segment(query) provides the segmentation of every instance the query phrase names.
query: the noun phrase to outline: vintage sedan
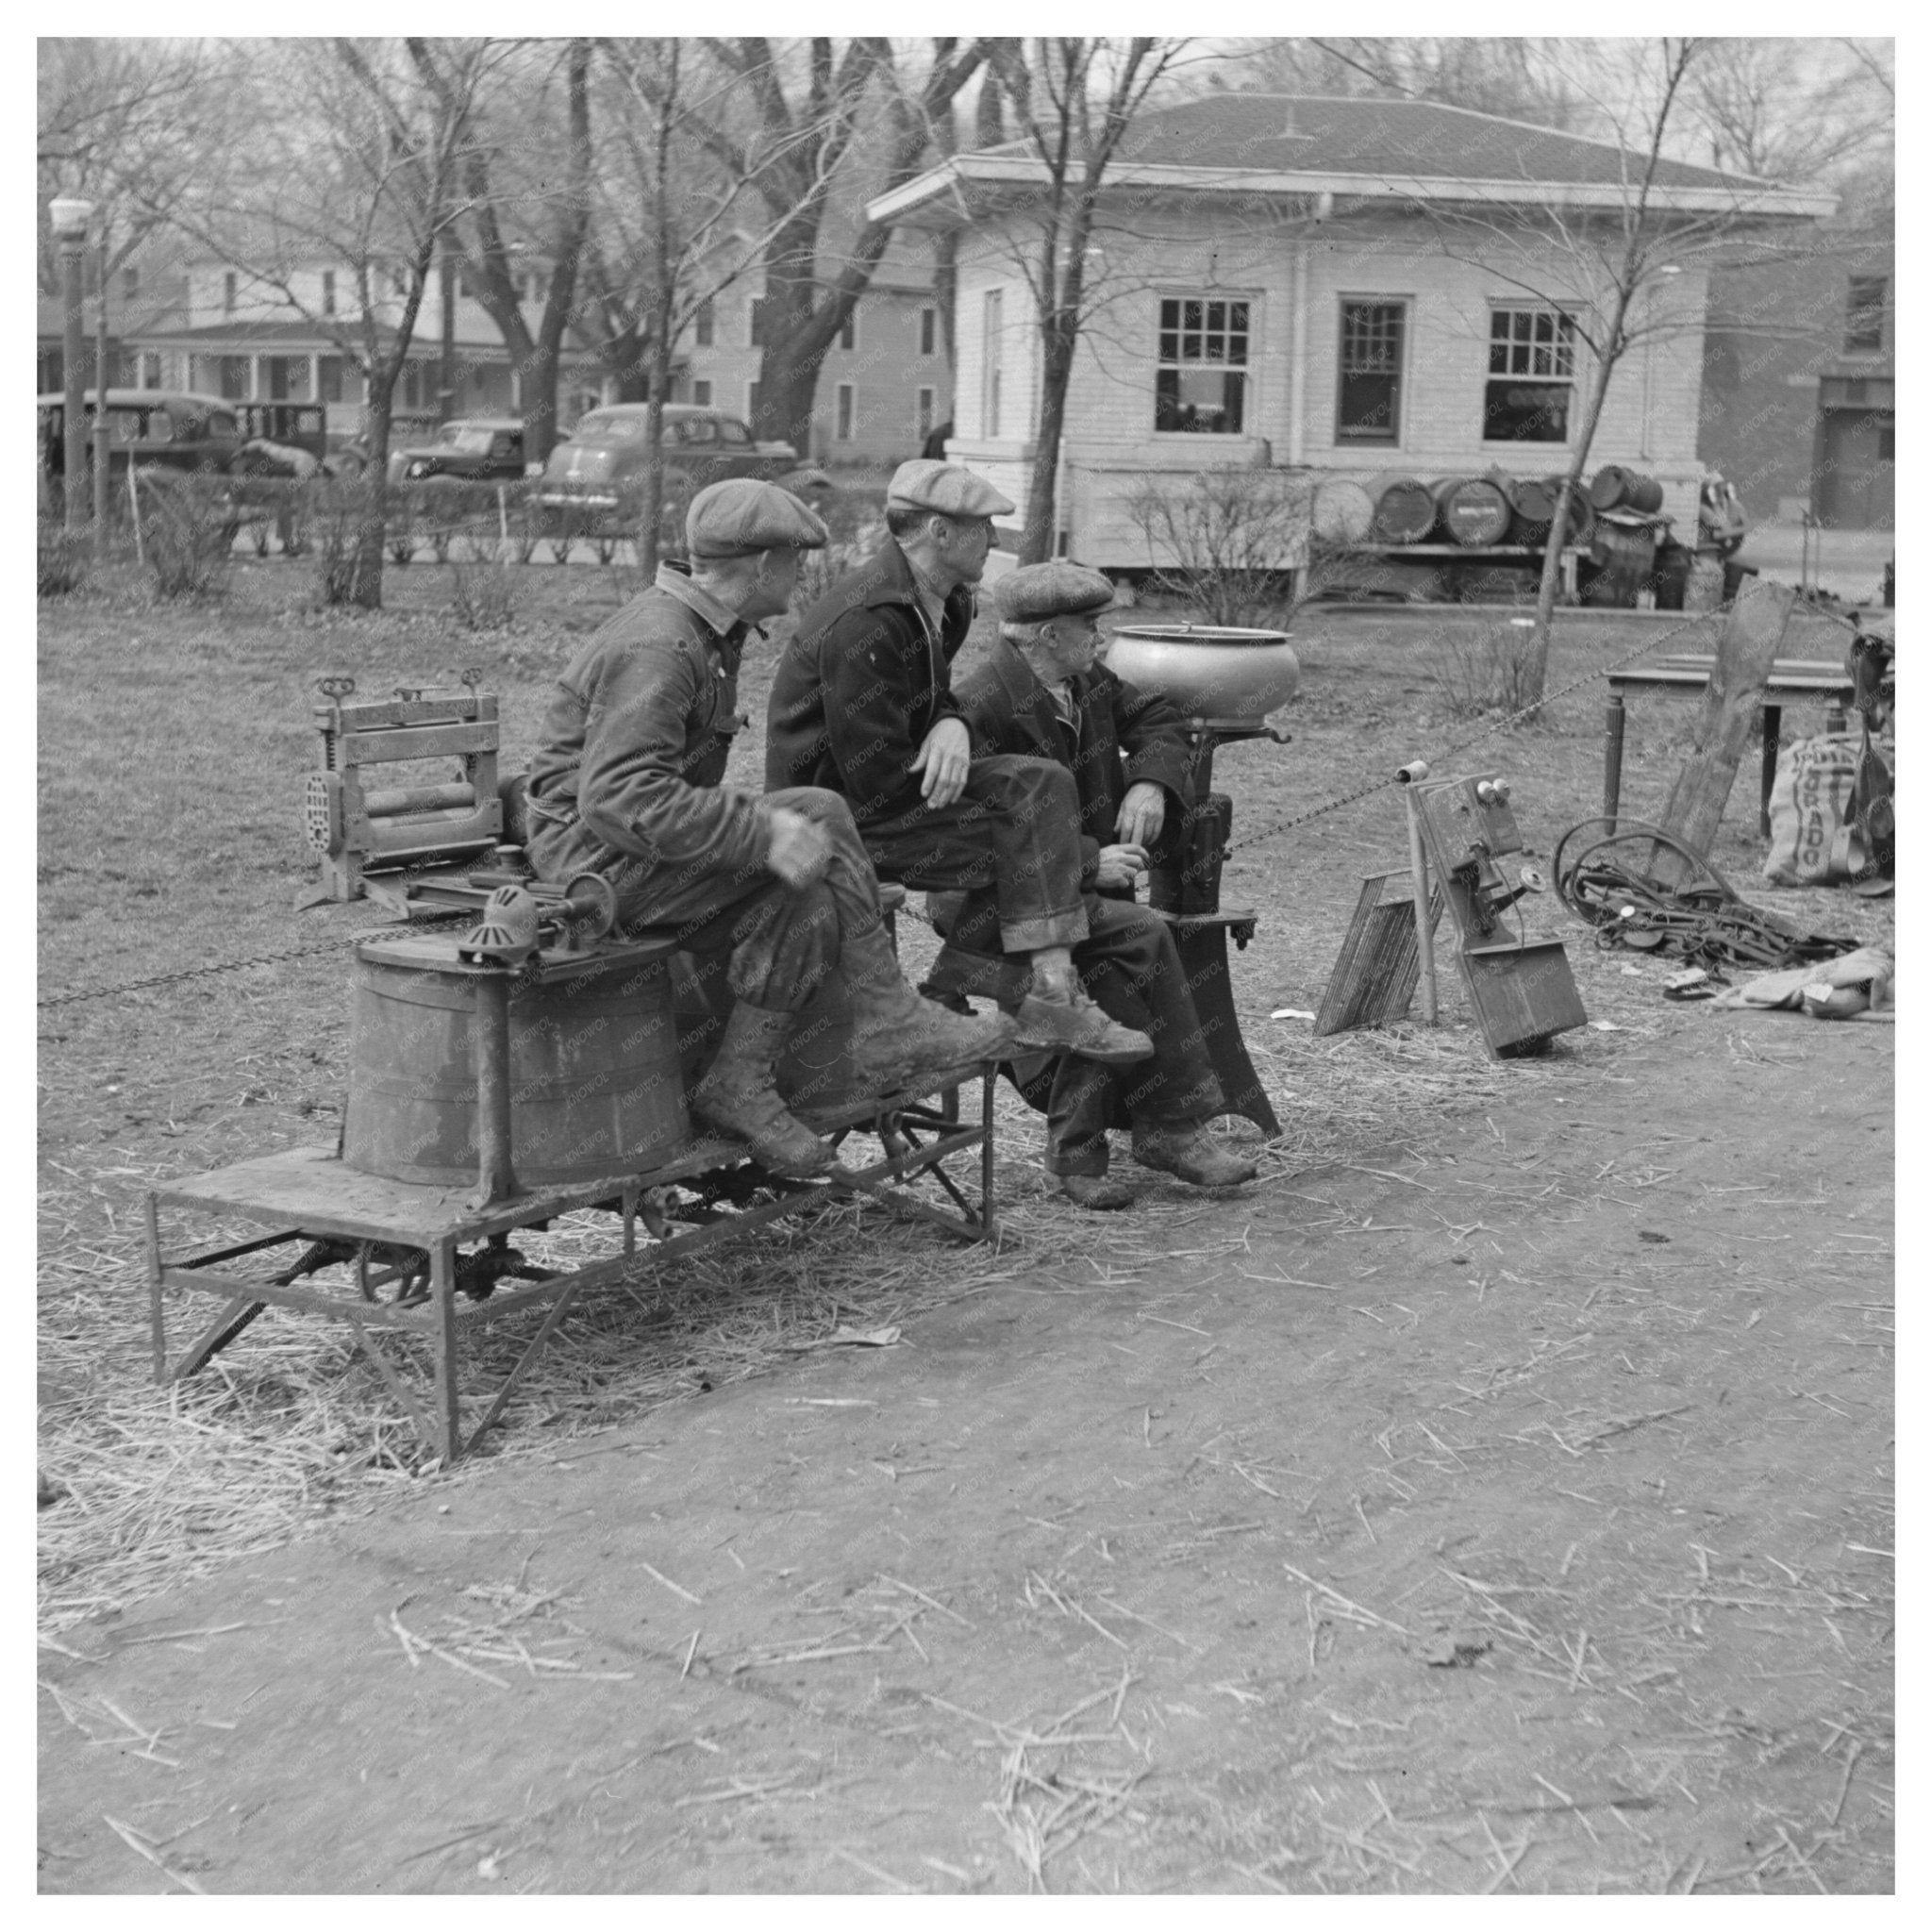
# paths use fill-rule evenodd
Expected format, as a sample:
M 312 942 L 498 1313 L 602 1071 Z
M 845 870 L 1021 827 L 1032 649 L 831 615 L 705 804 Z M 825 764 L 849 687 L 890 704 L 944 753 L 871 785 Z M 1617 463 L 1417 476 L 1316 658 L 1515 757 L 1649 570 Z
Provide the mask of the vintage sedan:
M 456 419 L 442 425 L 429 443 L 411 443 L 390 454 L 387 475 L 391 483 L 418 483 L 446 477 L 467 482 L 520 479 L 525 474 L 523 421 L 514 418 L 473 417 Z
M 591 409 L 554 449 L 530 499 L 538 533 L 548 538 L 580 535 L 607 541 L 636 535 L 651 458 L 648 404 L 613 404 Z M 671 550 L 682 550 L 684 512 L 693 493 L 714 482 L 738 475 L 791 483 L 798 471 L 797 453 L 788 441 L 758 441 L 742 422 L 703 406 L 665 404 L 660 446 L 664 466 L 660 541 Z

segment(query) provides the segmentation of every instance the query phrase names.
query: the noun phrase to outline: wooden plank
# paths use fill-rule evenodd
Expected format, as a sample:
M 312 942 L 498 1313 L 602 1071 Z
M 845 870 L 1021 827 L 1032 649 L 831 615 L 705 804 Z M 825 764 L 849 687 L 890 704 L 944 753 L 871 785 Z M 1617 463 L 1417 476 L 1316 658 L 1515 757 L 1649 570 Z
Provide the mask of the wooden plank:
M 1421 966 L 1414 913 L 1414 887 L 1407 872 L 1375 874 L 1364 879 L 1362 891 L 1312 1028 L 1313 1037 L 1323 1037 L 1359 1026 L 1384 1024 L 1406 1016 L 1420 980 Z M 1430 892 L 1431 929 L 1439 923 L 1444 903 L 1439 887 Z
M 362 703 L 352 701 L 340 706 L 317 705 L 314 713 L 318 725 L 330 729 L 340 728 L 344 732 L 358 732 L 405 726 L 487 722 L 498 718 L 498 698 L 494 695 L 479 695 L 475 698 L 457 696 L 442 698 Z
M 1711 849 L 1754 722 L 1796 600 L 1794 588 L 1759 578 L 1747 578 L 1738 593 L 1720 642 L 1692 750 L 1680 771 L 1657 823 L 1694 852 L 1703 855 Z
M 346 732 L 341 741 L 339 765 L 367 765 L 495 751 L 499 748 L 499 726 L 493 722 L 441 724 L 374 732 Z

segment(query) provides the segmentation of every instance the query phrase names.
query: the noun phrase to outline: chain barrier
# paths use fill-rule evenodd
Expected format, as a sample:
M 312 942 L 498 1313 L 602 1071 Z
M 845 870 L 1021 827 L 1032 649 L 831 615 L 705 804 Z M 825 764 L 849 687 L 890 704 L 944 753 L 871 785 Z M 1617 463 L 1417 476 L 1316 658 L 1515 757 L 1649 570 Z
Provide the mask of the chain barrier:
M 43 1009 L 115 996 L 207 976 L 341 950 L 382 934 L 383 927 L 340 939 L 221 963 L 187 968 L 114 986 L 52 995 L 37 1000 L 37 1007 Z M 1650 652 L 1681 631 L 1696 631 L 1696 623 L 1689 622 L 1665 633 L 1662 639 L 1652 637 L 1623 657 L 1596 668 L 1561 689 L 1502 717 L 1473 737 L 1447 748 L 1440 757 L 1445 761 L 1487 741 L 1524 718 L 1541 710 Z M 1392 775 L 1271 824 L 1227 845 L 1228 856 L 1283 834 L 1311 821 L 1395 787 L 1402 781 Z M 908 897 L 902 910 L 931 924 Z
M 101 999 L 262 965 L 334 953 L 395 930 L 387 926 L 357 932 L 348 936 L 233 960 L 187 968 L 111 986 L 49 995 L 37 1000 L 37 1008 L 44 1009 Z
M 1434 762 L 1446 762 L 1500 733 L 1521 720 L 1545 708 L 1658 648 L 1682 632 L 1695 632 L 1696 623 L 1689 621 L 1665 632 L 1661 638 L 1652 636 L 1622 657 L 1596 667 L 1564 687 L 1497 719 L 1480 732 L 1445 749 Z M 1310 821 L 1399 785 L 1401 779 L 1394 774 L 1280 822 L 1276 822 L 1228 844 L 1228 855 L 1278 836 Z

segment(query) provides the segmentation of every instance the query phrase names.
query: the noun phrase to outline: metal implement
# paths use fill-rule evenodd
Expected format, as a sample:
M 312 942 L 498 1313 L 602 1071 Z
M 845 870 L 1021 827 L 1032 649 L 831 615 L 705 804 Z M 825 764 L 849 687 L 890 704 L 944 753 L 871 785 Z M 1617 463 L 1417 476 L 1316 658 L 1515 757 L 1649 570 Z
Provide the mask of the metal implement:
M 1568 909 L 1595 929 L 1599 946 L 1662 952 L 1718 973 L 1738 969 L 1767 970 L 1832 958 L 1857 946 L 1854 938 L 1807 934 L 1778 915 L 1742 900 L 1718 868 L 1665 830 L 1635 820 L 1614 824 L 1602 818 L 1582 821 L 1562 835 L 1553 862 L 1556 889 Z
M 979 1119 L 958 1119 L 956 1085 L 941 1099 L 905 1091 L 804 1116 L 840 1148 L 862 1131 L 879 1139 L 883 1157 L 808 1183 L 766 1174 L 737 1142 L 708 1135 L 652 1168 L 527 1191 L 479 1208 L 458 1188 L 411 1183 L 356 1171 L 325 1147 L 291 1149 L 169 1184 L 146 1197 L 151 1341 L 157 1380 L 176 1380 L 195 1372 L 272 1307 L 343 1323 L 429 1445 L 446 1463 L 475 1448 L 584 1290 L 631 1277 L 830 1198 L 861 1195 L 965 1240 L 995 1240 L 992 1067 L 978 1071 Z M 465 1416 L 460 1357 L 465 1335 L 477 1324 L 540 1307 L 548 1312 L 475 1421 Z M 508 1238 L 583 1209 L 614 1215 L 615 1252 L 564 1272 L 530 1263 Z M 163 1240 L 163 1209 L 225 1223 L 242 1220 L 264 1230 L 251 1240 L 187 1251 Z M 211 1298 L 220 1306 L 178 1356 L 169 1356 L 167 1296 L 171 1290 Z M 962 1192 L 941 1163 L 978 1152 L 978 1202 Z M 925 1173 L 937 1179 L 958 1209 L 946 1212 L 910 1195 L 904 1184 Z M 276 1250 L 302 1244 L 296 1263 L 269 1271 Z M 691 1207 L 667 1210 L 673 1192 L 693 1196 Z M 376 1288 L 396 1283 L 394 1298 L 379 1298 Z
M 1497 861 L 1522 849 L 1522 840 L 1509 807 L 1509 787 L 1493 773 L 1438 780 L 1415 779 L 1408 786 L 1435 887 L 1443 894 L 1457 939 L 1456 957 L 1491 1053 L 1500 1058 L 1542 1052 L 1556 1034 L 1586 1024 L 1587 1019 L 1561 941 L 1503 936 L 1500 916 L 1524 895 L 1543 890 L 1544 880 L 1534 868 L 1522 868 L 1512 883 Z

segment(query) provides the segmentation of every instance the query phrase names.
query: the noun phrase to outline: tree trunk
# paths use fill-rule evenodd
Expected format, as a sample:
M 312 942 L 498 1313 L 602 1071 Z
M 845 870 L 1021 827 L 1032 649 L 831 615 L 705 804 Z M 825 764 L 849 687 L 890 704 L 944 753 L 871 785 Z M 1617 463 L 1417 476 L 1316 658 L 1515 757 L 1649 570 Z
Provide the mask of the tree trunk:
M 1058 514 L 1058 492 L 1059 457 L 1075 336 L 1064 310 L 1043 333 L 1041 408 L 1020 557 L 1023 565 L 1047 561 L 1055 555 Z
M 1792 586 L 1752 577 L 1740 588 L 1724 629 L 1698 724 L 1692 750 L 1680 770 L 1658 823 L 1693 851 L 1706 855 L 1714 841 L 1758 705 L 1797 596 Z
M 365 492 L 357 528 L 356 556 L 351 603 L 362 609 L 380 609 L 382 601 L 387 498 L 387 475 L 393 385 L 401 366 L 399 359 L 381 369 L 382 379 L 378 381 L 376 368 L 371 371 L 365 436 L 371 455 L 364 474 Z

